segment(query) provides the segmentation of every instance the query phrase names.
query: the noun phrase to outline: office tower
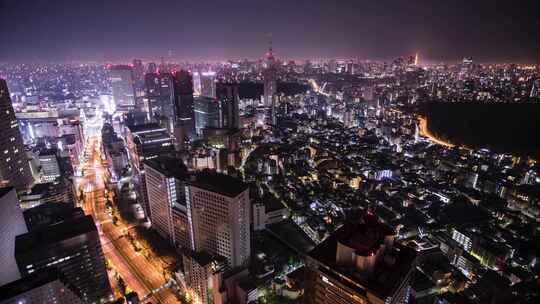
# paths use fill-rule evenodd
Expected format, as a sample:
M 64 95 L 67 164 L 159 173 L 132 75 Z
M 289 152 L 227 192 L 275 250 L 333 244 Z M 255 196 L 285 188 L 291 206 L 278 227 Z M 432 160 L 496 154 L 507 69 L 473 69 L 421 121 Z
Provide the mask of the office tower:
M 7 187 L 5 188 L 0 188 L 0 261 L 2 264 L 2 269 L 0 272 L 0 285 L 4 285 L 21 277 L 17 265 L 14 254 L 15 250 L 15 236 L 28 232 L 22 212 L 19 207 L 19 201 L 17 197 L 15 189 L 12 187 Z
M 537 79 L 533 81 L 533 84 L 531 89 L 530 96 L 531 98 L 535 98 L 540 96 L 540 79 Z
M 388 304 L 409 303 L 411 274 L 415 271 L 416 253 L 413 249 L 394 242 L 395 232 L 389 227 L 381 223 L 372 214 L 365 214 L 359 222 L 345 224 L 309 253 L 306 259 L 306 283 L 304 299 L 306 304 L 355 304 L 384 303 Z
M 151 216 L 151 212 L 149 208 L 147 196 L 145 177 L 144 171 L 142 166 L 142 162 L 147 159 L 151 159 L 159 156 L 174 155 L 174 141 L 167 129 L 157 124 L 153 123 L 149 124 L 136 126 L 130 126 L 126 128 L 126 135 L 125 135 L 130 162 L 133 169 L 134 174 L 139 177 L 138 192 L 140 201 L 144 209 L 147 216 Z
M 239 100 L 238 85 L 232 84 L 219 84 L 217 90 L 217 97 L 219 104 L 219 128 L 237 129 L 240 127 L 239 118 Z
M 172 244 L 179 247 L 187 247 L 189 243 L 189 237 L 187 233 L 187 214 L 185 200 L 185 182 L 188 178 L 188 173 L 187 169 L 180 159 L 164 156 L 144 161 L 144 168 L 147 196 L 152 226 L 162 237 L 168 240 Z
M 194 99 L 193 94 L 193 79 L 189 71 L 181 70 L 176 73 L 174 79 L 174 103 L 175 125 L 175 130 L 174 130 L 176 149 L 180 150 L 184 149 L 184 143 L 186 140 L 193 139 L 195 135 Z
M 134 79 L 136 83 L 141 84 L 143 80 L 144 71 L 144 67 L 141 59 L 133 59 L 132 63 L 133 69 L 133 73 Z
M 187 251 L 183 255 L 184 274 L 186 279 L 186 284 L 191 290 L 195 298 L 194 303 L 207 304 L 221 304 L 226 303 L 226 298 L 225 291 L 223 287 L 223 275 L 227 267 L 225 259 L 213 256 L 205 252 L 191 252 Z
M 30 170 L 18 124 L 13 108 L 6 81 L 0 78 L 0 130 L 2 130 L 2 134 L 0 137 L 0 146 L 2 146 L 0 156 L 0 185 L 4 185 L 9 184 L 19 189 L 26 188 L 32 184 L 33 180 Z
M 163 155 L 172 155 L 174 150 L 173 141 L 166 128 L 162 127 L 155 123 L 150 123 L 150 124 L 131 126 L 126 127 L 125 135 L 130 162 L 136 174 L 138 174 L 141 170 L 141 162 L 146 159 L 151 159 Z
M 174 93 L 173 76 L 169 73 L 147 73 L 145 76 L 145 88 L 146 98 L 148 99 L 149 111 L 150 117 L 154 120 L 158 121 L 161 125 L 165 127 L 172 133 L 174 125 Z
M 276 64 L 271 45 L 270 45 L 269 49 L 266 55 L 266 66 L 263 72 L 264 86 L 264 95 L 263 97 L 265 106 L 274 109 L 275 105 L 275 96 L 277 92 L 277 71 Z
M 206 71 L 208 72 L 203 72 L 199 74 L 200 76 L 200 80 L 201 90 L 200 92 L 201 96 L 213 98 L 217 97 L 216 96 L 216 81 L 215 79 L 216 73 L 212 71 Z
M 230 176 L 207 171 L 203 171 L 196 174 L 195 178 L 190 179 L 187 189 L 186 198 L 186 206 L 190 239 L 190 250 L 197 252 L 205 251 L 214 256 L 220 256 L 225 258 L 229 267 L 245 266 L 249 262 L 250 254 L 250 207 L 249 190 L 246 184 L 239 180 Z
M 147 73 L 156 73 L 158 72 L 158 68 L 156 63 L 152 62 L 148 63 L 146 74 Z
M 73 304 L 84 303 L 76 291 L 70 283 L 57 269 L 53 267 L 36 272 L 30 275 L 0 287 L 0 304 Z
M 51 182 L 60 177 L 61 175 L 60 169 L 56 153 L 58 152 L 54 149 L 46 149 L 40 151 L 38 157 L 41 168 L 42 174 L 42 182 Z
M 32 231 L 16 237 L 15 244 L 15 256 L 19 270 L 23 278 L 35 272 L 51 267 L 56 267 L 66 278 L 85 302 L 94 303 L 102 303 L 112 300 L 112 295 L 105 266 L 105 262 L 97 229 L 91 215 L 71 218 L 57 224 Z
M 202 97 L 195 97 L 194 101 L 195 113 L 195 127 L 197 135 L 201 136 L 204 128 L 216 128 L 220 127 L 220 104 L 218 100 L 212 98 Z
M 134 81 L 133 68 L 127 65 L 109 65 L 108 68 L 108 73 L 112 88 L 112 93 L 115 105 L 117 110 L 126 113 L 135 108 L 135 85 Z

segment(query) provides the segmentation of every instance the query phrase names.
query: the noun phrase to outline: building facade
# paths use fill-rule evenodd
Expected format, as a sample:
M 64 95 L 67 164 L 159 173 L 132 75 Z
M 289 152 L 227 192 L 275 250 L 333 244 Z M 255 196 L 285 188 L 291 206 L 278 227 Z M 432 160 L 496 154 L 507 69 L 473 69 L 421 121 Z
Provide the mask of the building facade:
M 0 286 L 12 281 L 19 279 L 21 275 L 18 269 L 14 254 L 15 250 L 15 237 L 28 231 L 25 222 L 22 211 L 19 207 L 19 201 L 15 189 L 12 187 L 7 187 L 5 188 L 0 188 L 0 260 L 2 264 L 2 271 L 0 271 Z
M 47 226 L 16 237 L 15 244 L 15 258 L 21 275 L 25 277 L 35 272 L 51 267 L 56 267 L 66 278 L 85 302 L 90 303 L 106 303 L 112 300 L 112 293 L 107 274 L 104 257 L 97 229 L 91 215 L 87 216 L 71 218 L 51 226 Z
M 19 127 L 11 101 L 6 81 L 0 78 L 0 127 L 2 134 L 0 141 L 3 150 L 0 154 L 0 184 L 11 185 L 19 189 L 27 188 L 34 182 L 31 174 L 29 165 L 24 148 L 23 142 Z

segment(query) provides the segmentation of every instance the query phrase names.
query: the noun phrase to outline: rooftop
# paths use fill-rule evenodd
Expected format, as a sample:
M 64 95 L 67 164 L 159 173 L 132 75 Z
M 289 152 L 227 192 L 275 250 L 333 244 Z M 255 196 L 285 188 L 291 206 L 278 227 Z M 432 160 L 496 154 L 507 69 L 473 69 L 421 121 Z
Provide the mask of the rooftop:
M 195 180 L 190 182 L 190 184 L 196 187 L 218 193 L 222 195 L 234 198 L 239 195 L 243 192 L 248 189 L 248 185 L 239 179 L 223 174 L 214 172 L 209 170 L 203 170 L 205 171 L 198 172 L 195 176 Z
M 62 280 L 61 274 L 59 272 L 56 268 L 50 268 L 39 271 L 17 280 L 4 285 L 0 287 L 0 302 L 2 302 L 17 296 L 34 289 L 45 285 L 58 280 Z
M 59 242 L 90 232 L 97 232 L 97 229 L 91 215 L 86 215 L 88 216 L 74 218 L 49 226 L 44 227 L 22 235 L 17 236 L 15 240 L 15 254 L 22 253 L 26 253 L 35 249 L 52 245 Z
M 0 188 L 0 198 L 1 198 L 12 190 L 13 190 L 13 187 L 2 187 L 4 188 Z
M 181 159 L 176 158 L 167 156 L 158 156 L 158 157 L 144 161 L 144 164 L 151 167 L 164 175 L 168 177 L 174 177 L 178 179 L 186 179 L 188 176 L 188 170 Z
M 156 123 L 150 123 L 148 124 L 138 125 L 134 125 L 128 126 L 128 130 L 129 129 L 131 133 L 140 133 L 151 132 L 164 131 L 165 129 L 158 124 Z
M 378 241 L 380 236 L 384 236 L 392 230 L 372 218 L 363 222 L 357 223 L 346 223 L 339 229 L 309 253 L 309 256 L 327 267 L 319 267 L 319 270 L 339 281 L 346 286 L 363 294 L 368 291 L 383 299 L 392 295 L 414 266 L 416 256 L 416 252 L 412 249 L 397 243 L 393 247 L 391 253 L 396 262 L 390 263 L 386 263 L 383 258 L 377 262 L 372 273 L 368 276 L 360 274 L 354 267 L 339 265 L 336 260 L 336 254 L 338 242 L 345 243 L 354 248 L 361 253 L 367 250 L 371 250 L 373 246 L 379 246 Z M 341 279 L 345 277 L 348 279 Z

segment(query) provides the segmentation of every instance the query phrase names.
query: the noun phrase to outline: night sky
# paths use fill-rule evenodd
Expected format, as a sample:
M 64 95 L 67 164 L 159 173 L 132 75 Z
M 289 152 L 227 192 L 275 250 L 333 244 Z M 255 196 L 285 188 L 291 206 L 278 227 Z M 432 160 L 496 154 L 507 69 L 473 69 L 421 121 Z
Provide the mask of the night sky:
M 278 58 L 356 57 L 362 59 L 390 59 L 419 51 L 423 59 L 451 62 L 470 55 L 477 61 L 490 62 L 497 61 L 540 62 L 540 12 L 538 0 L 307 0 L 145 0 L 0 0 L 0 62 L 68 61 L 73 60 L 126 60 L 136 57 L 146 59 L 167 56 L 170 49 L 174 58 L 179 60 L 260 58 L 267 46 L 268 33 L 272 33 L 274 48 Z

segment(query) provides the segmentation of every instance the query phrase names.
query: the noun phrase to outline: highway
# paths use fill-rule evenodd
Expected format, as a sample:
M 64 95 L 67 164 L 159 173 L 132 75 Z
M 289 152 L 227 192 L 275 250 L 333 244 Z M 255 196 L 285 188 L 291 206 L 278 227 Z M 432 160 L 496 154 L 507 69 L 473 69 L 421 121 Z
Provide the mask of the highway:
M 427 138 L 432 142 L 436 144 L 444 146 L 450 148 L 454 148 L 452 147 L 456 146 L 449 142 L 444 141 L 438 138 L 430 132 L 427 126 L 427 119 L 423 117 L 419 117 L 418 120 L 419 135 Z
M 93 216 L 100 233 L 100 237 L 105 256 L 122 277 L 129 289 L 136 291 L 141 298 L 155 290 L 159 289 L 167 281 L 163 274 L 163 263 L 157 259 L 153 261 L 135 250 L 125 235 L 129 228 L 126 224 L 119 221 L 114 225 L 106 207 L 106 201 L 105 176 L 107 172 L 101 161 L 101 144 L 98 136 L 94 135 L 89 138 L 87 145 L 87 158 L 83 166 L 83 175 L 78 185 L 84 189 L 84 199 L 81 205 L 85 212 Z M 169 289 L 163 289 L 149 298 L 148 302 L 165 304 L 178 302 L 173 292 Z

